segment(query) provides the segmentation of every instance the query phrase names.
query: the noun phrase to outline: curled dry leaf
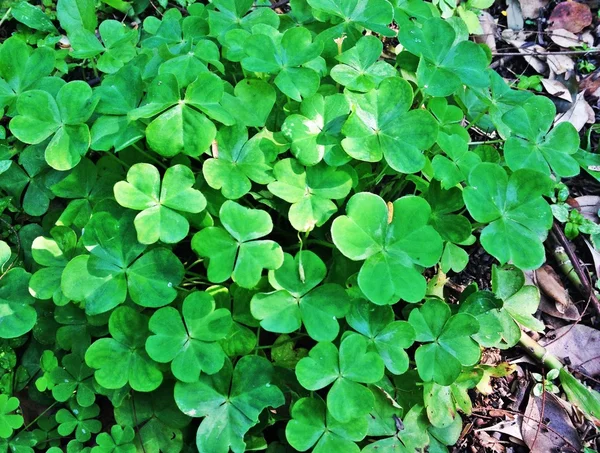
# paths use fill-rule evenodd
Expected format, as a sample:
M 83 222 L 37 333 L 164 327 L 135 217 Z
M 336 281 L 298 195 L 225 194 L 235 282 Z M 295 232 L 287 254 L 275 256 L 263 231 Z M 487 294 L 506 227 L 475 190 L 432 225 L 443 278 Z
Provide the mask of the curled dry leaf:
M 492 52 L 496 52 L 496 40 L 497 24 L 493 16 L 486 11 L 482 11 L 479 15 L 479 22 L 481 26 L 482 31 L 482 35 L 476 35 L 474 38 L 476 42 L 485 44 L 489 47 Z
M 529 19 L 537 19 L 540 15 L 540 10 L 544 8 L 549 4 L 549 0 L 519 0 L 523 17 Z
M 587 219 L 595 223 L 599 223 L 598 213 L 600 209 L 600 196 L 592 195 L 587 195 L 574 198 L 572 206 L 578 209 L 579 212 Z
M 587 96 L 596 97 L 596 98 L 600 97 L 600 70 L 597 70 L 590 74 L 581 81 L 579 89 Z
M 549 353 L 554 355 L 570 366 L 570 368 L 592 377 L 600 375 L 600 331 L 581 324 L 575 324 L 562 327 L 554 331 L 541 340 L 540 344 L 544 346 Z
M 591 25 L 593 17 L 590 9 L 587 5 L 573 1 L 568 1 L 564 2 L 558 3 L 552 12 L 548 20 L 551 25 L 548 28 L 549 30 L 564 29 L 574 33 L 579 33 L 586 27 Z
M 524 26 L 524 19 L 522 14 L 521 7 L 518 0 L 507 0 L 507 22 L 509 29 L 516 31 L 522 30 Z
M 563 313 L 567 306 L 572 305 L 572 302 L 567 292 L 562 283 L 560 278 L 551 266 L 545 265 L 535 271 L 535 275 L 538 286 L 542 292 L 553 299 L 557 304 L 557 309 Z
M 553 42 L 558 45 L 565 48 L 574 47 L 581 45 L 582 41 L 577 35 L 565 29 L 556 29 L 551 31 L 550 37 Z
M 547 391 L 541 398 L 531 395 L 523 418 L 522 429 L 523 439 L 532 453 L 563 452 L 581 452 L 581 440 L 566 411 L 557 397 Z
M 575 69 L 575 64 L 573 60 L 570 56 L 566 55 L 561 55 L 554 54 L 550 55 L 547 55 L 546 58 L 549 68 L 554 74 L 564 74 Z
M 523 441 L 521 429 L 523 418 L 521 415 L 517 415 L 514 419 L 500 422 L 492 426 L 486 427 L 476 431 L 497 432 L 502 433 L 510 436 L 516 439 Z
M 551 95 L 567 101 L 571 103 L 573 102 L 573 98 L 567 87 L 564 84 L 557 80 L 546 79 L 542 79 L 541 82 L 547 92 Z
M 579 93 L 574 103 L 568 111 L 563 114 L 558 116 L 555 122 L 555 126 L 563 122 L 571 122 L 579 132 L 586 123 L 595 123 L 595 114 L 593 110 L 584 98 L 584 93 Z
M 541 74 L 545 74 L 548 69 L 548 65 L 537 57 L 531 55 L 538 53 L 545 53 L 546 49 L 539 45 L 536 45 L 524 47 L 525 45 L 525 41 L 520 39 L 512 39 L 507 42 L 515 47 L 524 57 L 527 63 L 537 72 Z

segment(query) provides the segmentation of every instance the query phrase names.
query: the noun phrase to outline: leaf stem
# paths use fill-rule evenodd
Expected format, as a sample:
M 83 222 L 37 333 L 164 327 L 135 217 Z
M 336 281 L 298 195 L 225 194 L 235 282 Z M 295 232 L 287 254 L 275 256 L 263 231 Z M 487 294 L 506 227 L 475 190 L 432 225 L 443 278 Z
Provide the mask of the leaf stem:
M 12 7 L 9 7 L 3 16 L 0 20 L 0 27 L 1 27 L 7 18 L 10 13 L 12 9 Z
M 503 139 L 498 139 L 496 140 L 481 141 L 469 142 L 468 144 L 469 146 L 478 145 L 482 145 L 493 144 L 502 143 L 506 141 Z
M 131 145 L 136 151 L 137 151 L 141 154 L 155 163 L 165 170 L 168 168 L 165 164 L 158 159 L 151 155 L 136 144 L 135 143 Z
M 550 369 L 555 369 L 559 370 L 563 369 L 563 365 L 558 358 L 551 354 L 542 346 L 528 335 L 525 332 L 521 331 L 521 335 L 519 342 L 527 351 L 531 356 L 535 358 Z
M 58 401 L 55 401 L 43 411 L 33 420 L 24 427 L 22 428 L 21 432 L 23 431 L 27 431 L 29 427 L 30 427 L 34 424 L 44 415 L 49 411 L 57 404 L 58 404 Z

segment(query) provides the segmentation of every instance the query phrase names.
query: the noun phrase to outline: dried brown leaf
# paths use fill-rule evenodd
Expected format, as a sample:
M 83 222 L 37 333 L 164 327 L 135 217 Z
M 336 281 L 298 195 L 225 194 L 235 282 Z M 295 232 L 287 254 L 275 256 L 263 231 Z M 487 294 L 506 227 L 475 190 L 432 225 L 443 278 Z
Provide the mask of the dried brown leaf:
M 582 42 L 579 37 L 575 34 L 565 29 L 555 29 L 550 32 L 550 39 L 556 44 L 562 47 L 567 48 L 579 46 Z
M 536 279 L 538 286 L 542 292 L 553 299 L 558 304 L 557 308 L 563 313 L 567 306 L 572 305 L 572 302 L 567 292 L 562 283 L 560 278 L 551 266 L 547 265 L 544 265 L 535 272 Z
M 574 33 L 578 33 L 591 24 L 593 19 L 591 11 L 587 5 L 573 1 L 567 1 L 556 4 L 558 5 L 553 10 L 548 20 L 550 24 L 548 30 L 564 29 Z
M 580 93 L 571 107 L 568 111 L 561 115 L 560 114 L 554 124 L 558 124 L 567 121 L 572 123 L 578 131 L 582 129 L 586 123 L 595 123 L 595 114 L 593 110 L 584 98 L 584 93 Z
M 587 195 L 574 198 L 575 206 L 573 207 L 577 207 L 579 212 L 587 219 L 595 223 L 599 223 L 598 213 L 600 209 L 600 196 Z
M 540 15 L 540 10 L 544 8 L 549 4 L 549 0 L 519 0 L 523 17 L 530 19 L 537 19 Z
M 572 369 L 592 377 L 600 375 L 600 331 L 581 324 L 575 324 L 562 327 L 554 331 L 541 340 L 540 344 L 544 346 L 550 354 L 554 355 L 569 365 Z
M 564 84 L 557 80 L 546 79 L 542 79 L 541 82 L 547 92 L 551 95 L 565 100 L 569 102 L 573 102 L 572 96 L 568 89 Z
M 543 398 L 531 395 L 523 418 L 522 429 L 523 439 L 532 453 L 567 452 L 581 452 L 581 440 L 566 411 L 559 402 L 557 397 L 550 393 L 545 393 Z
M 487 12 L 485 10 L 479 14 L 479 22 L 481 26 L 482 31 L 482 35 L 475 35 L 474 38 L 476 42 L 485 44 L 490 48 L 492 52 L 496 52 L 496 42 L 497 24 L 493 16 Z

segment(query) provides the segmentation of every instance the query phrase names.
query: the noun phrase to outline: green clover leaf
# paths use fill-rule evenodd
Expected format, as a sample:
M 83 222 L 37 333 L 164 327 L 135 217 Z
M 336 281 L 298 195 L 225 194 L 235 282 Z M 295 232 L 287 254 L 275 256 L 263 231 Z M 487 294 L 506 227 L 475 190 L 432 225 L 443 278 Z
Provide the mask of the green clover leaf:
M 349 308 L 349 301 L 345 290 L 339 285 L 330 283 L 319 286 L 326 276 L 326 267 L 322 260 L 315 254 L 309 251 L 301 251 L 294 257 L 286 253 L 281 268 L 269 272 L 269 280 L 276 291 L 269 293 L 256 293 L 251 302 L 251 311 L 253 316 L 260 321 L 260 325 L 266 330 L 278 333 L 290 333 L 299 329 L 303 323 L 310 337 L 318 341 L 333 341 L 339 333 L 339 325 L 337 319 L 344 317 Z
M 413 22 L 407 21 L 401 26 L 398 38 L 401 44 L 411 53 L 421 57 L 417 71 L 418 86 L 428 95 L 436 97 L 445 97 L 451 95 L 464 85 L 475 88 L 486 88 L 490 83 L 486 68 L 488 64 L 488 59 L 483 49 L 473 42 L 464 39 L 456 44 L 456 32 L 450 23 L 440 18 L 431 18 L 417 25 Z
M 415 339 L 415 332 L 412 326 L 405 321 L 395 321 L 393 311 L 390 306 L 375 306 L 367 301 L 360 299 L 354 301 L 346 318 L 349 325 L 358 332 L 367 338 L 373 350 L 377 352 L 390 372 L 397 375 L 405 373 L 408 369 L 409 359 L 405 350 L 413 344 Z
M 365 36 L 358 40 L 355 46 L 335 57 L 340 63 L 332 68 L 330 76 L 337 82 L 350 90 L 362 92 L 367 92 L 378 87 L 381 81 L 387 78 L 394 77 L 397 73 L 396 69 L 386 62 L 379 59 L 383 50 L 383 44 L 376 36 Z
M 214 374 L 222 368 L 226 357 L 221 346 L 218 341 L 226 337 L 231 328 L 232 323 L 230 311 L 223 308 L 215 309 L 215 302 L 212 296 L 205 292 L 195 292 L 185 298 L 182 309 L 183 320 L 177 309 L 170 307 L 165 307 L 155 312 L 150 319 L 149 328 L 153 334 L 146 341 L 146 350 L 151 358 L 160 363 L 172 362 L 171 367 L 174 376 L 179 380 L 185 382 L 195 382 L 201 373 Z
M 176 453 L 181 451 L 183 447 L 183 438 L 181 430 L 189 424 L 191 419 L 180 411 L 175 402 L 173 395 L 174 386 L 166 383 L 153 392 L 147 393 L 130 392 L 130 396 L 119 406 L 114 411 L 116 423 L 123 426 L 133 426 L 139 433 L 139 442 L 147 452 L 155 452 Z
M 450 189 L 467 179 L 470 172 L 475 166 L 482 162 L 481 158 L 476 154 L 468 149 L 468 139 L 457 134 L 450 135 L 442 132 L 440 132 L 437 139 L 437 143 L 445 155 L 441 154 L 436 154 L 432 160 L 432 164 L 435 179 L 439 180 L 444 189 Z
M 34 89 L 35 85 L 51 74 L 54 68 L 55 58 L 54 52 L 50 47 L 42 46 L 33 50 L 21 37 L 15 36 L 5 40 L 0 48 L 0 110 L 7 106 L 11 117 L 13 116 L 15 102 L 20 95 L 28 90 Z
M 152 164 L 139 163 L 132 166 L 127 173 L 127 181 L 117 182 L 114 187 L 114 195 L 117 202 L 127 208 L 141 211 L 135 218 L 134 223 L 137 233 L 138 241 L 143 244 L 153 244 L 159 240 L 165 243 L 177 243 L 186 237 L 189 231 L 189 221 L 178 212 L 199 213 L 206 207 L 206 200 L 200 191 L 192 188 L 195 182 L 194 173 L 187 167 L 183 165 L 175 165 L 166 170 L 161 183 L 159 171 Z
M 267 235 L 272 231 L 273 225 L 270 215 L 265 211 L 247 208 L 228 200 L 220 207 L 219 218 L 224 228 L 218 227 L 208 227 L 195 234 L 192 239 L 192 248 L 200 257 L 209 257 L 208 272 L 208 279 L 214 283 L 222 283 L 231 277 L 239 286 L 246 288 L 253 288 L 260 279 L 263 269 L 275 270 L 283 264 L 283 252 L 279 244 L 270 240 L 255 240 Z
M 24 424 L 24 420 L 21 415 L 11 414 L 20 406 L 19 400 L 15 397 L 10 397 L 6 394 L 0 394 L 0 438 L 8 438 L 12 436 L 14 430 L 19 428 Z
M 492 289 L 495 295 L 503 301 L 503 309 L 518 323 L 531 330 L 541 332 L 544 330 L 544 324 L 532 315 L 537 311 L 540 300 L 540 294 L 538 288 L 532 285 L 525 285 L 525 277 L 522 271 L 512 266 L 504 266 L 504 267 L 492 266 Z M 516 343 L 517 334 L 515 328 L 513 336 L 513 342 Z
M 333 242 L 344 255 L 354 261 L 365 261 L 359 272 L 358 281 L 361 290 L 369 300 L 379 305 L 392 304 L 402 299 L 408 302 L 418 302 L 424 297 L 426 288 L 425 280 L 419 271 L 420 267 L 434 266 L 442 254 L 442 239 L 429 223 L 431 209 L 424 199 L 411 196 L 406 196 L 395 201 L 391 206 L 393 210 L 389 211 L 385 201 L 376 195 L 368 193 L 360 193 L 354 195 L 349 201 L 346 209 L 347 215 L 338 217 L 334 221 L 331 228 Z
M 88 222 L 91 216 L 93 208 L 98 202 L 113 196 L 113 187 L 120 174 L 104 172 L 99 177 L 96 166 L 88 159 L 84 158 L 76 167 L 68 172 L 61 174 L 61 179 L 57 182 L 51 185 L 50 189 L 55 196 L 71 200 L 60 216 L 57 221 L 57 225 L 69 226 L 73 225 L 79 228 L 84 228 Z
M 392 5 L 387 0 L 307 0 L 310 7 L 319 12 L 323 12 L 341 18 L 345 25 L 351 24 L 366 28 L 387 37 L 395 36 L 395 32 L 388 27 L 392 21 L 394 13 Z
M 254 0 L 214 0 L 215 10 L 208 11 L 208 21 L 210 29 L 209 35 L 217 38 L 221 41 L 223 37 L 229 30 L 242 29 L 249 31 L 256 25 L 262 24 L 277 28 L 279 27 L 280 20 L 278 14 L 268 8 L 256 8 L 251 11 L 254 4 Z
M 349 193 L 352 187 L 351 166 L 331 167 L 324 163 L 305 168 L 294 159 L 289 158 L 278 162 L 274 168 L 275 181 L 268 184 L 269 191 L 274 195 L 292 204 L 288 214 L 289 221 L 296 230 L 303 232 L 308 232 L 326 223 L 337 210 L 336 204 L 332 200 L 344 199 Z
M 54 386 L 52 389 L 52 395 L 57 401 L 66 402 L 75 394 L 77 404 L 83 407 L 89 407 L 95 402 L 95 393 L 93 385 L 93 378 L 94 370 L 87 366 L 81 357 L 76 354 L 68 354 L 62 358 L 62 367 L 57 367 L 51 370 L 50 375 Z
M 311 349 L 308 356 L 300 360 L 296 367 L 296 375 L 301 385 L 308 390 L 314 391 L 322 389 L 331 384 L 327 397 L 327 408 L 333 417 L 340 422 L 345 423 L 368 414 L 374 406 L 374 397 L 370 390 L 363 384 L 374 383 L 383 378 L 384 372 L 384 364 L 381 358 L 375 351 L 368 352 L 368 340 L 360 334 L 349 334 L 342 340 L 339 350 L 334 344 L 327 342 L 321 342 Z
M 19 155 L 19 162 L 20 166 L 14 161 L 8 161 L 10 165 L 7 170 L 3 172 L 0 181 L 0 187 L 17 200 L 21 200 L 21 206 L 26 213 L 32 216 L 40 216 L 46 213 L 54 196 L 49 187 L 59 178 L 59 174 L 48 166 L 43 156 L 43 147 L 39 146 L 27 146 Z
M 205 101 L 210 108 L 215 102 L 219 102 L 223 94 L 223 84 L 219 77 L 210 73 L 201 73 L 194 83 L 201 87 L 204 95 L 194 96 L 202 91 L 190 85 L 183 100 L 180 95 L 180 86 L 174 74 L 164 73 L 157 76 L 149 86 L 145 104 L 127 114 L 130 120 L 158 116 L 151 121 L 146 130 L 146 138 L 149 146 L 160 155 L 166 157 L 172 157 L 180 153 L 192 156 L 198 156 L 209 148 L 216 135 L 216 126 L 202 112 L 210 114 L 205 107 Z
M 347 98 L 342 94 L 336 94 L 325 96 L 318 94 L 305 98 L 300 106 L 300 113 L 292 114 L 286 117 L 282 126 L 282 132 L 291 142 L 291 151 L 301 164 L 308 166 L 314 165 L 324 159 L 330 165 L 335 166 L 342 165 L 348 162 L 349 158 L 341 147 L 341 128 L 350 111 L 350 107 Z
M 125 25 L 118 21 L 114 20 L 104 20 L 99 26 L 98 30 L 102 43 L 98 41 L 94 32 L 82 29 L 68 35 L 73 49 L 72 56 L 83 59 L 95 57 L 101 54 L 97 61 L 96 65 L 97 69 L 105 73 L 115 73 L 127 63 L 136 56 L 136 44 L 138 40 L 138 31 L 133 29 L 128 29 Z
M 346 138 L 342 140 L 343 149 L 354 159 L 370 162 L 379 162 L 383 157 L 393 170 L 403 173 L 414 173 L 422 169 L 425 164 L 425 158 L 421 152 L 434 144 L 438 131 L 437 123 L 431 114 L 423 109 L 409 110 L 413 100 L 412 90 L 408 82 L 398 77 L 383 80 L 378 88 L 363 94 L 348 92 L 346 93 L 352 105 L 353 112 L 344 125 L 342 131 Z
M 464 208 L 464 203 L 461 190 L 456 187 L 453 187 L 447 190 L 442 189 L 440 184 L 436 181 L 432 181 L 429 186 L 426 197 L 425 197 L 432 209 L 431 218 L 431 224 L 445 241 L 456 243 L 461 243 L 468 239 L 471 233 L 472 227 L 467 217 L 454 213 Z
M 469 176 L 469 184 L 463 192 L 464 201 L 470 214 L 476 221 L 490 224 L 482 230 L 480 241 L 485 250 L 503 263 L 511 261 L 521 269 L 535 269 L 543 264 L 545 257 L 543 241 L 552 225 L 552 211 L 542 195 L 548 192 L 551 182 L 541 173 L 527 169 L 518 170 L 508 176 L 503 168 L 496 164 L 482 163 L 473 169 Z
M 245 40 L 244 51 L 247 56 L 241 59 L 242 67 L 248 71 L 277 74 L 273 83 L 280 89 L 282 93 L 299 102 L 305 97 L 315 94 L 319 87 L 320 77 L 316 71 L 304 65 L 319 57 L 323 49 L 323 42 L 312 42 L 312 34 L 308 29 L 300 27 L 291 28 L 282 33 L 271 27 L 265 26 L 255 26 L 252 34 Z
M 451 316 L 451 311 L 447 304 L 437 299 L 430 299 L 421 307 L 412 311 L 409 316 L 409 322 L 415 330 L 417 341 L 423 343 L 415 353 L 415 358 L 419 375 L 424 381 L 433 381 L 441 385 L 451 385 L 460 374 L 463 366 L 471 366 L 477 363 L 480 357 L 480 346 L 470 337 L 478 332 L 479 325 L 475 317 L 465 313 L 461 313 Z
M 263 127 L 267 120 L 276 101 L 276 93 L 274 88 L 265 81 L 257 79 L 244 79 L 237 83 L 232 94 L 226 92 L 223 94 L 222 103 L 223 108 L 233 116 L 237 124 L 249 127 Z
M 96 91 L 99 101 L 95 112 L 101 115 L 95 121 L 91 128 L 91 143 L 90 147 L 94 150 L 108 151 L 114 148 L 115 152 L 120 151 L 142 139 L 145 135 L 144 131 L 145 127 L 140 121 L 129 118 L 128 113 L 138 107 L 143 96 L 144 87 L 140 70 L 134 66 L 128 65 L 117 72 L 104 78 L 100 86 Z
M 272 383 L 273 368 L 270 362 L 260 356 L 244 356 L 237 362 L 235 368 L 228 359 L 223 368 L 215 375 L 202 375 L 198 381 L 191 383 L 177 383 L 175 387 L 175 399 L 178 406 L 183 413 L 193 417 L 205 417 L 200 424 L 196 438 L 196 444 L 199 451 L 209 451 L 213 453 L 227 453 L 231 450 L 235 453 L 244 453 L 246 446 L 244 437 L 250 428 L 258 423 L 261 412 L 268 407 L 278 407 L 284 404 L 285 399 L 280 389 Z
M 361 450 L 355 443 L 364 439 L 367 433 L 367 421 L 365 417 L 359 417 L 344 423 L 337 420 L 328 412 L 322 400 L 314 398 L 302 398 L 293 405 L 291 414 L 292 418 L 286 426 L 286 438 L 292 447 L 301 452 L 306 451 L 313 447 L 313 453 L 357 453 Z
M 478 291 L 466 297 L 468 298 L 460 304 L 459 312 L 471 314 L 479 321 L 480 328 L 477 334 L 473 335 L 473 339 L 479 343 L 482 347 L 493 347 L 501 349 L 506 349 L 515 345 L 519 340 L 521 333 L 519 326 L 513 319 L 508 310 L 504 309 L 502 301 L 491 292 L 487 291 Z M 532 306 L 519 307 L 522 314 L 532 308 L 534 312 L 537 308 L 537 303 Z M 540 322 L 535 320 L 537 328 Z
M 123 306 L 114 310 L 109 318 L 108 329 L 111 337 L 98 339 L 88 348 L 85 354 L 85 360 L 88 366 L 96 370 L 94 374 L 96 380 L 99 384 L 108 389 L 119 389 L 128 384 L 136 391 L 147 392 L 154 390 L 159 387 L 162 381 L 162 373 L 155 362 L 150 359 L 144 348 L 145 341 L 149 334 L 148 327 L 148 318 L 129 307 Z
M 414 405 L 408 412 L 401 421 L 403 429 L 399 431 L 395 435 L 377 441 L 370 444 L 363 448 L 362 453 L 378 453 L 384 451 L 388 451 L 396 453 L 412 453 L 416 451 L 424 449 L 429 443 L 429 437 L 427 431 L 429 424 L 423 406 L 419 405 Z
M 96 442 L 98 445 L 92 448 L 91 453 L 135 453 L 137 449 L 134 443 L 135 433 L 131 426 L 122 427 L 118 425 L 113 425 L 110 430 L 110 434 L 105 432 L 99 434 L 96 438 Z
M 91 255 L 81 255 L 74 258 L 67 264 L 61 278 L 61 289 L 66 297 L 75 301 L 85 301 L 86 313 L 92 315 L 106 312 L 124 302 L 128 293 L 135 303 L 148 307 L 160 307 L 168 304 L 174 300 L 177 294 L 175 287 L 182 281 L 184 273 L 183 265 L 171 251 L 165 248 L 158 247 L 144 253 L 146 246 L 138 242 L 133 222 L 133 213 L 128 212 L 116 205 L 110 204 L 106 211 L 99 210 L 92 216 L 85 229 L 83 236 L 83 243 Z
M 69 228 L 61 226 L 56 226 L 50 232 L 51 238 L 41 236 L 36 238 L 32 244 L 32 255 L 35 262 L 43 266 L 47 266 L 36 271 L 32 276 L 29 283 L 29 291 L 36 299 L 48 299 L 52 298 L 57 305 L 65 305 L 69 300 L 62 292 L 60 285 L 62 273 L 69 260 L 75 256 L 77 243 L 77 236 L 74 231 Z
M 237 125 L 230 127 L 226 127 L 219 130 L 216 140 L 216 153 L 213 153 L 213 158 L 207 159 L 202 167 L 202 171 L 208 185 L 213 188 L 221 191 L 226 198 L 236 200 L 249 192 L 252 186 L 251 181 L 261 184 L 267 184 L 273 180 L 272 169 L 267 156 L 261 147 L 261 137 L 254 137 L 248 141 L 247 127 Z
M 502 121 L 511 129 L 511 134 L 504 144 L 504 152 L 507 165 L 513 170 L 525 168 L 538 171 L 549 175 L 551 171 L 561 177 L 570 177 L 579 174 L 579 164 L 572 155 L 576 153 L 579 148 L 580 142 L 578 132 L 570 122 L 562 122 L 550 130 L 556 115 L 556 107 L 550 99 L 539 96 L 534 96 L 521 105 L 510 110 L 502 116 Z
M 94 419 L 100 415 L 100 409 L 98 405 L 94 404 L 88 407 L 83 407 L 72 401 L 69 409 L 60 409 L 56 414 L 56 420 L 59 424 L 58 429 L 58 433 L 62 436 L 68 436 L 75 432 L 75 437 L 78 442 L 86 442 L 91 439 L 91 435 L 97 433 L 102 429 L 101 421 Z
M 48 164 L 55 169 L 63 171 L 75 167 L 86 153 L 91 141 L 89 129 L 85 122 L 90 118 L 97 104 L 97 99 L 93 96 L 91 87 L 84 81 L 74 81 L 66 84 L 59 90 L 55 98 L 45 91 L 39 90 L 28 91 L 19 96 L 16 106 L 18 114 L 9 123 L 10 130 L 20 141 L 30 144 L 38 144 L 52 137 L 45 149 L 45 158 Z
M 0 281 L 0 338 L 16 338 L 30 331 L 36 323 L 37 317 L 36 311 L 32 306 L 35 300 L 30 294 L 28 288 L 31 275 L 22 268 L 16 267 L 7 272 Z

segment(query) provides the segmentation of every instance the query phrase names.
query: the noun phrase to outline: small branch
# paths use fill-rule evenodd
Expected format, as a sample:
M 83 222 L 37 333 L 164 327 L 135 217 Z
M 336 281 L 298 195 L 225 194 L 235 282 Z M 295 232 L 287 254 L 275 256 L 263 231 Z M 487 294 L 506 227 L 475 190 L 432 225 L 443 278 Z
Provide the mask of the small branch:
M 521 49 L 525 52 L 491 52 L 492 56 L 541 56 L 564 55 L 578 55 L 593 54 L 600 53 L 600 49 L 593 49 L 577 51 L 567 51 L 545 52 L 529 51 L 526 49 Z
M 575 272 L 583 285 L 584 296 L 591 302 L 591 306 L 593 311 L 596 316 L 600 316 L 600 302 L 597 297 L 592 286 L 587 270 L 582 265 L 574 251 L 569 240 L 567 239 L 559 225 L 555 222 L 553 225 L 552 230 L 553 235 L 557 243 L 563 247 L 565 252 L 572 264 Z

